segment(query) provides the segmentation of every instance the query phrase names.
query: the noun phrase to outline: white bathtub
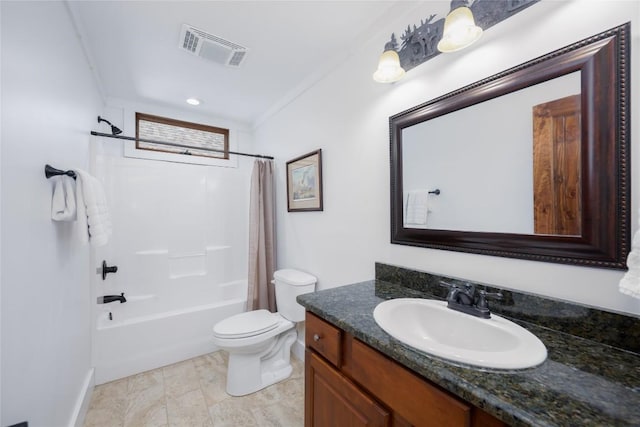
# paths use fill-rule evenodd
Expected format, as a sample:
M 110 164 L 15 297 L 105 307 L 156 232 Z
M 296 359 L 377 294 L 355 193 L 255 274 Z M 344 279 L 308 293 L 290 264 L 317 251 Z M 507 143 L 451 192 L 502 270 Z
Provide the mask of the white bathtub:
M 127 296 L 127 303 L 123 304 L 118 303 L 104 304 L 97 312 L 93 342 L 93 358 L 96 385 L 191 358 L 217 350 L 211 339 L 213 325 L 222 319 L 246 311 L 246 281 L 237 281 L 224 284 L 221 288 L 226 290 L 208 298 L 201 295 L 199 301 L 216 301 L 211 303 L 193 305 L 167 311 L 167 298 L 161 298 L 148 294 Z

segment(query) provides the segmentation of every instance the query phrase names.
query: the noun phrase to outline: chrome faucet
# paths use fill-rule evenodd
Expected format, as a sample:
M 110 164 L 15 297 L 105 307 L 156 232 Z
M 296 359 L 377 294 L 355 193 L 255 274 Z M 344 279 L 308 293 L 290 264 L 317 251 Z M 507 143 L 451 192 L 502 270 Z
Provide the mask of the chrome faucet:
M 469 283 L 462 285 L 463 286 L 440 281 L 440 285 L 450 289 L 446 298 L 448 308 L 478 317 L 489 319 L 491 316 L 490 311 L 487 303 L 487 299 L 501 300 L 504 296 L 500 293 L 491 293 L 484 290 L 476 290 L 475 286 Z

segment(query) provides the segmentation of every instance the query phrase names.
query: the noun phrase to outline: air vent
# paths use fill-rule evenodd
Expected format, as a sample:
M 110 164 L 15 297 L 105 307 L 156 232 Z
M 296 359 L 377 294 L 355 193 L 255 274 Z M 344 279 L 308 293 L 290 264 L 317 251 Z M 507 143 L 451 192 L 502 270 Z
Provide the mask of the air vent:
M 179 48 L 195 55 L 217 63 L 232 67 L 239 67 L 245 58 L 248 49 L 242 46 L 219 37 L 205 32 L 189 25 L 183 24 L 180 36 Z

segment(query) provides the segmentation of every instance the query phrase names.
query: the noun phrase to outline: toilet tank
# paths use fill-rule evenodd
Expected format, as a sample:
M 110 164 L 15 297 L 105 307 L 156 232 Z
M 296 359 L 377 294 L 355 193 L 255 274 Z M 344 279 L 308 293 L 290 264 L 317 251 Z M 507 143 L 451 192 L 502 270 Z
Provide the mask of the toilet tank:
M 290 269 L 282 269 L 274 272 L 274 279 L 276 299 L 278 313 L 290 321 L 297 322 L 303 321 L 305 317 L 305 308 L 296 302 L 296 296 L 309 293 L 314 291 L 317 278 L 307 273 L 298 270 Z

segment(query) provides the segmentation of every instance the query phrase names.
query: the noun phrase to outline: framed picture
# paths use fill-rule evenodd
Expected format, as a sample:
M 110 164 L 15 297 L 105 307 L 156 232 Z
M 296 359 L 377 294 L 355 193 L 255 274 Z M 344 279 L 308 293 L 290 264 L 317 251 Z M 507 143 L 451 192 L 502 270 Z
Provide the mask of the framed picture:
M 287 162 L 287 188 L 288 212 L 305 211 L 323 211 L 322 175 L 321 149 L 317 150 L 304 155 Z

